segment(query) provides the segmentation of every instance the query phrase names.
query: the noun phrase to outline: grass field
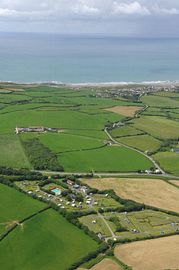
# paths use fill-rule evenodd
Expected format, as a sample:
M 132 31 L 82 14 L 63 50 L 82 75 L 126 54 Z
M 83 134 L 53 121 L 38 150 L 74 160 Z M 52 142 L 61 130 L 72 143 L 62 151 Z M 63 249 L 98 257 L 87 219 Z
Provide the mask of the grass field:
M 179 175 L 179 153 L 169 152 L 159 152 L 153 156 L 155 160 L 159 163 L 162 168 L 163 168 L 168 172 L 173 174 L 174 175 Z
M 134 106 L 113 106 L 115 107 L 104 109 L 107 111 L 115 113 L 121 115 L 128 117 L 133 117 L 137 111 L 141 110 L 144 107 Z
M 18 136 L 14 135 L 0 135 L 0 147 L 1 151 L 0 158 L 0 165 L 3 166 L 7 166 L 17 168 L 31 168 L 31 166 L 25 154 L 22 146 L 19 140 Z
M 23 140 L 34 137 L 38 137 L 42 143 L 48 147 L 51 150 L 56 153 L 61 153 L 70 151 L 81 150 L 97 148 L 102 146 L 106 143 L 102 140 L 95 138 L 84 136 L 69 134 L 60 133 L 56 134 L 57 133 L 52 134 L 48 133 L 46 134 L 37 135 L 35 134 L 25 134 L 22 136 Z
M 131 171 L 137 171 L 141 169 L 149 169 L 153 164 L 146 158 L 133 150 L 127 149 L 124 147 L 116 147 L 112 146 L 110 147 L 105 147 L 100 149 L 85 151 L 81 151 L 69 153 L 66 153 L 59 155 L 60 164 L 64 167 L 65 171 L 75 172 L 88 172 L 92 171 L 101 172 L 105 171 L 106 172 L 111 172 L 124 171 L 122 172 Z
M 136 129 L 131 126 L 127 125 L 123 126 L 119 128 L 116 128 L 110 131 L 110 134 L 114 137 L 116 138 L 121 137 L 130 136 L 143 134 L 146 132 L 141 131 Z
M 179 122 L 167 119 L 168 118 L 165 118 L 157 116 L 143 116 L 140 118 L 136 119 L 133 121 L 134 125 L 134 127 L 139 129 L 150 134 L 151 135 L 158 138 L 167 139 L 174 138 L 178 138 L 179 130 Z
M 179 101 L 171 98 L 165 97 L 154 95 L 147 95 L 146 97 L 146 95 L 141 98 L 141 100 L 142 102 L 152 107 L 156 107 L 173 108 L 179 108 Z
M 99 263 L 91 268 L 91 270 L 122 270 L 122 268 L 113 260 L 109 259 L 105 258 L 107 259 L 104 259 Z
M 113 189 L 116 193 L 118 195 L 123 198 L 132 200 L 159 208 L 177 212 L 179 212 L 179 191 L 178 189 L 162 180 L 154 179 L 139 179 L 133 178 L 135 179 L 129 178 L 105 178 L 101 179 L 87 180 L 82 180 L 90 186 L 96 188 L 100 190 L 106 190 Z
M 171 236 L 167 237 L 158 239 L 142 241 L 123 245 L 118 245 L 115 249 L 115 256 L 126 264 L 132 267 L 133 270 L 147 270 L 174 269 L 178 269 L 179 265 L 178 249 L 179 243 L 179 236 Z
M 1 200 L 0 207 L 0 234 L 6 230 L 11 224 L 14 221 L 19 221 L 29 216 L 35 212 L 40 210 L 46 207 L 46 205 L 45 204 L 35 200 L 19 192 L 12 188 L 6 186 L 2 184 L 0 184 L 0 196 Z
M 66 221 L 65 219 L 53 210 L 47 210 L 47 211 L 36 216 L 24 223 L 23 230 L 18 227 L 0 243 L 0 260 L 2 269 L 27 270 L 36 270 L 34 269 L 42 270 L 59 269 L 63 270 L 67 269 L 70 265 L 97 248 L 97 243 L 88 237 L 85 233 Z
M 160 141 L 156 139 L 149 135 L 139 135 L 135 136 L 131 136 L 119 138 L 117 139 L 118 141 L 143 151 L 146 151 L 150 152 L 155 151 L 160 147 L 161 143 Z

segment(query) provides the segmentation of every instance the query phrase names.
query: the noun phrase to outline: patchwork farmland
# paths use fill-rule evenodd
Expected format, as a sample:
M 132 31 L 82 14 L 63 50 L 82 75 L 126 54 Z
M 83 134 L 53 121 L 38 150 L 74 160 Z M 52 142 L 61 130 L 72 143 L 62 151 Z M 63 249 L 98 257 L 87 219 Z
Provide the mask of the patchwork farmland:
M 141 90 L 135 85 L 131 95 L 129 89 L 92 87 L 77 88 L 55 85 L 14 85 L 1 83 L 0 98 L 0 195 L 1 199 L 0 210 L 0 259 L 2 269 L 16 270 L 33 269 L 59 269 L 63 270 L 88 269 L 141 270 L 177 269 L 179 265 L 178 259 L 175 253 L 177 249 L 179 229 L 179 186 L 178 181 L 179 171 L 178 167 L 179 141 L 179 92 L 177 87 L 170 89 L 153 89 L 142 86 Z

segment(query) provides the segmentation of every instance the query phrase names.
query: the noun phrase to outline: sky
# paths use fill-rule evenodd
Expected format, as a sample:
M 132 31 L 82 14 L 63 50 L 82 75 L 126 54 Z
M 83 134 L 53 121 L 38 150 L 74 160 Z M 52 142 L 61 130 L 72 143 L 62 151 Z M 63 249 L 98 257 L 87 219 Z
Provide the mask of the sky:
M 179 0 L 96 0 L 0 0 L 0 32 L 44 32 L 68 34 L 99 34 L 138 37 L 179 37 Z

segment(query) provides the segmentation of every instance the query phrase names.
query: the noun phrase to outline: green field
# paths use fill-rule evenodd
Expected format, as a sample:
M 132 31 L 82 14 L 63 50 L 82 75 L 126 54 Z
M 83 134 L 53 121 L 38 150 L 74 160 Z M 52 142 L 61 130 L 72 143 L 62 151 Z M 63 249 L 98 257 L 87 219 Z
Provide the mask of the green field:
M 46 205 L 45 204 L 35 200 L 19 192 L 14 189 L 9 187 L 2 184 L 0 184 L 0 196 L 1 200 L 0 207 L 0 234 L 5 231 L 7 226 L 11 225 L 10 223 L 14 221 L 20 221 L 36 212 L 46 207 Z
M 13 135 L 0 135 L 0 147 L 1 151 L 0 156 L 0 165 L 3 166 L 7 166 L 17 168 L 31 168 L 31 166 L 24 152 L 24 150 L 22 146 L 18 137 L 19 136 Z
M 144 170 L 152 167 L 152 162 L 145 157 L 138 153 L 132 150 L 128 149 L 124 147 L 114 146 L 109 147 L 104 147 L 100 149 L 85 151 L 79 151 L 70 153 L 66 153 L 59 155 L 59 159 L 61 164 L 65 169 L 65 171 L 75 172 L 89 172 L 93 171 L 100 172 L 116 172 L 120 171 L 124 172 L 131 171 L 137 171 L 141 169 Z
M 166 139 L 175 138 L 179 138 L 179 122 L 167 119 L 168 118 L 165 118 L 157 116 L 143 116 L 133 121 L 134 127 L 139 129 L 157 138 Z
M 175 175 L 179 175 L 179 153 L 169 152 L 160 152 L 154 155 L 154 159 L 159 163 L 162 168 L 165 168 L 166 171 Z
M 149 135 L 140 135 L 136 136 L 131 136 L 119 138 L 117 139 L 118 141 L 143 151 L 147 151 L 150 152 L 155 151 L 160 147 L 161 143 L 160 141 L 156 139 Z
M 1 268 L 8 270 L 25 270 L 23 269 L 30 270 L 48 270 L 55 269 L 66 270 L 72 264 L 89 253 L 96 250 L 98 246 L 96 242 L 88 237 L 85 233 L 66 221 L 65 219 L 53 210 L 48 210 L 36 216 L 27 221 L 23 224 L 23 229 L 19 227 L 14 230 L 0 243 L 0 254 Z
M 62 133 L 42 134 L 37 135 L 32 133 L 33 134 L 23 134 L 22 139 L 25 140 L 35 137 L 38 137 L 42 143 L 55 153 L 71 152 L 72 151 L 89 149 L 98 148 L 104 146 L 104 140 L 101 140 L 96 138 L 88 137 L 87 135 L 85 136 Z
M 134 127 L 125 125 L 126 126 L 119 127 L 121 128 L 116 128 L 110 131 L 110 134 L 114 137 L 116 138 L 128 136 L 139 135 L 144 133 L 146 133 L 140 130 L 135 129 Z
M 172 98 L 165 97 L 153 95 L 147 95 L 146 97 L 146 95 L 142 97 L 141 100 L 143 103 L 148 105 L 152 107 L 156 107 L 173 108 L 179 108 L 179 101 Z

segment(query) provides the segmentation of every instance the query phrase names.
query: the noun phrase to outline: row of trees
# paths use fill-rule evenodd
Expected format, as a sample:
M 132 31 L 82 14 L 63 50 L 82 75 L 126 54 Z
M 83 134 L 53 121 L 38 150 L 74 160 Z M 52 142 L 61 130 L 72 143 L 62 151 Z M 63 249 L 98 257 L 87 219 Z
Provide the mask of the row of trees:
M 37 180 L 43 180 L 47 179 L 47 176 L 43 176 L 40 172 L 31 171 L 27 169 L 15 169 L 7 167 L 1 166 L 0 167 L 0 175 L 1 175 L 5 176 L 3 177 L 10 180 L 11 182 L 15 181 L 32 180 L 30 181 Z
M 28 157 L 35 170 L 43 170 L 60 171 L 64 171 L 63 167 L 59 164 L 58 159 L 55 153 L 54 153 L 47 147 L 40 142 L 38 138 L 34 138 L 27 141 L 23 142 L 24 147 Z

